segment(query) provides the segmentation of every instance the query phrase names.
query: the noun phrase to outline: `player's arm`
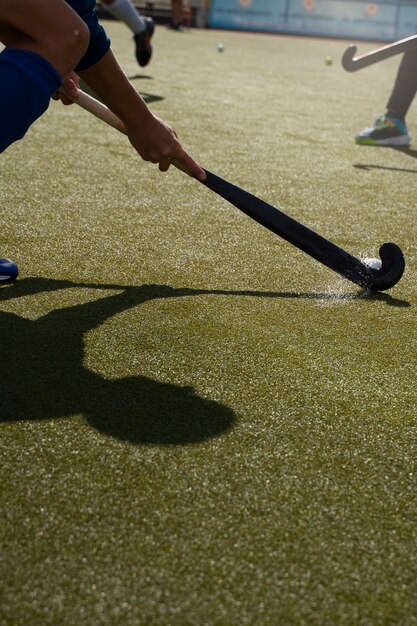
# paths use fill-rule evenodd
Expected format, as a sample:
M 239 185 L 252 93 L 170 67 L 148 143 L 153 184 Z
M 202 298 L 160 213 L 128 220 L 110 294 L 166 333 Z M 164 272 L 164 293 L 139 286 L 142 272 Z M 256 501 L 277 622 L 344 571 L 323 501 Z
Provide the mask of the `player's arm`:
M 205 179 L 205 174 L 202 169 L 183 148 L 178 140 L 175 132 L 162 120 L 153 114 L 121 69 L 111 50 L 110 50 L 94 65 L 78 72 L 82 78 L 96 94 L 100 100 L 122 120 L 126 128 L 130 142 L 143 159 L 158 164 L 161 171 L 166 171 L 174 159 L 183 164 L 187 170 L 201 180 Z

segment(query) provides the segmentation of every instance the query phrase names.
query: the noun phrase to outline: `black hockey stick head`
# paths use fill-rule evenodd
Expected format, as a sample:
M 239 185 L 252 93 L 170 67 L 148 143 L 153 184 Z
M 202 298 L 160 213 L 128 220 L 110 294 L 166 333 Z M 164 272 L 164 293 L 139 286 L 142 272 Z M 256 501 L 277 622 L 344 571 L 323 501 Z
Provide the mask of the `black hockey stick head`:
M 345 70 L 352 72 L 369 66 L 373 64 L 387 59 L 395 55 L 417 47 L 417 35 L 412 35 L 412 36 L 390 43 L 372 51 L 358 56 L 355 56 L 357 50 L 356 46 L 352 44 L 347 48 L 342 56 L 342 65 Z
M 360 65 L 355 63 L 354 58 L 357 51 L 357 46 L 352 44 L 346 49 L 342 56 L 341 62 L 343 68 L 347 71 L 352 72 L 360 69 Z
M 246 191 L 205 170 L 207 177 L 203 184 L 230 202 L 239 209 L 262 225 L 286 240 L 328 267 L 363 288 L 376 291 L 389 289 L 399 281 L 404 271 L 405 263 L 403 253 L 395 243 L 386 243 L 382 245 L 379 251 L 381 259 L 381 268 L 377 269 L 371 267 L 305 226 L 286 215 L 281 211 Z
M 382 263 L 381 269 L 372 268 L 363 263 L 363 268 L 361 274 L 356 282 L 365 288 L 374 291 L 383 291 L 389 289 L 398 283 L 402 276 L 405 268 L 405 261 L 404 256 L 400 248 L 394 243 L 384 243 L 380 248 L 379 253 Z

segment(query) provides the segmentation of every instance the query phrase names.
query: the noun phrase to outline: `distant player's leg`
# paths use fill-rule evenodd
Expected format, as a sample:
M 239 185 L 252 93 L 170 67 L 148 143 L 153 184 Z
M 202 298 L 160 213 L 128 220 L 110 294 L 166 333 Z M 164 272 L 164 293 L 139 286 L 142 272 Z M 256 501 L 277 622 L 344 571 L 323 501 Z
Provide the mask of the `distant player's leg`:
M 413 48 L 405 52 L 401 61 L 390 97 L 387 104 L 386 113 L 377 119 L 372 127 L 366 128 L 359 133 L 356 138 L 356 143 L 369 145 L 394 146 L 402 146 L 410 144 L 411 138 L 408 132 L 405 119 L 408 111 L 415 97 L 417 90 L 417 48 Z
M 393 118 L 397 118 L 404 122 L 409 109 L 415 97 L 417 90 L 417 48 L 405 52 L 401 61 L 396 77 L 393 89 L 387 104 L 387 115 Z
M 184 9 L 183 0 L 171 0 L 171 20 L 168 26 L 173 30 L 180 31 L 184 31 Z
M 114 17 L 119 20 L 124 22 L 132 32 L 134 36 L 136 55 L 137 60 L 140 66 L 144 67 L 148 64 L 151 58 L 152 54 L 151 38 L 154 31 L 154 22 L 151 18 L 142 16 L 135 7 L 131 0 L 101 0 L 106 10 Z

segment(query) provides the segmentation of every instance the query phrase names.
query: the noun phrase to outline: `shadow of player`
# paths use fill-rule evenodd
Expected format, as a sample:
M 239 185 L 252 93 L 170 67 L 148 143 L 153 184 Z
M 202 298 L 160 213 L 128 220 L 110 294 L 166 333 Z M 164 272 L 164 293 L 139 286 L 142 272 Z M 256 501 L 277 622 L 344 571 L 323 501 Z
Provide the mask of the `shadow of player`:
M 357 169 L 368 171 L 374 169 L 381 170 L 394 171 L 406 173 L 416 174 L 417 170 L 413 169 L 383 165 L 369 164 L 361 163 L 357 163 L 352 165 Z M 417 150 L 413 149 L 408 146 L 378 146 L 377 150 L 378 154 L 383 154 L 384 150 L 400 152 L 404 154 L 413 158 L 417 158 Z M 374 146 L 361 146 L 364 147 L 371 147 L 375 150 Z
M 133 376 L 110 381 L 84 366 L 84 335 L 114 315 L 151 300 L 185 295 L 185 291 L 158 285 L 131 287 L 103 285 L 77 285 L 64 281 L 49 281 L 45 279 L 24 279 L 0 291 L 0 301 L 21 296 L 60 289 L 79 287 L 122 289 L 120 293 L 110 295 L 98 300 L 52 311 L 36 320 L 27 320 L 16 314 L 0 311 L 0 422 L 57 418 L 82 413 L 89 424 L 106 435 L 134 443 L 175 445 L 201 442 L 229 430 L 235 422 L 234 411 L 221 403 L 198 396 L 192 388 L 161 382 L 142 376 Z
M 75 284 L 71 282 L 28 277 L 0 290 L 0 302 L 36 294 L 72 288 L 87 288 L 120 290 L 117 294 L 107 295 L 101 299 L 52 311 L 35 320 L 28 320 L 14 313 L 0 311 L 0 422 L 50 419 L 83 414 L 88 423 L 107 435 L 130 442 L 168 445 L 197 443 L 219 435 L 232 428 L 236 420 L 234 412 L 221 403 L 198 396 L 192 388 L 161 382 L 142 376 L 133 376 L 110 381 L 84 366 L 84 335 L 115 315 L 151 300 L 211 294 L 268 298 L 289 298 L 326 299 L 330 294 L 256 291 L 244 291 L 174 288 L 162 285 L 131 286 L 90 284 Z M 384 293 L 366 297 L 369 302 L 379 299 L 396 306 L 408 306 L 406 302 L 394 299 Z

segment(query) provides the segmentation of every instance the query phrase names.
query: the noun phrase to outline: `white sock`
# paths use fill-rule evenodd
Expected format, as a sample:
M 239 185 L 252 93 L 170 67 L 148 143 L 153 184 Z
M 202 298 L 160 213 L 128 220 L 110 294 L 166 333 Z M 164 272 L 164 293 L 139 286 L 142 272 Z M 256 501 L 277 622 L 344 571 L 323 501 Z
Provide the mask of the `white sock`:
M 135 34 L 145 31 L 146 23 L 144 19 L 136 9 L 130 0 L 114 0 L 111 4 L 103 4 L 105 9 L 115 18 L 124 22 L 131 30 Z

